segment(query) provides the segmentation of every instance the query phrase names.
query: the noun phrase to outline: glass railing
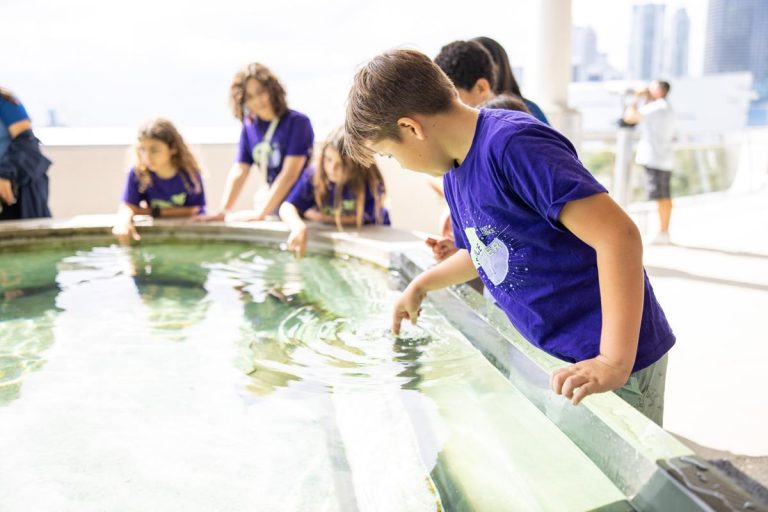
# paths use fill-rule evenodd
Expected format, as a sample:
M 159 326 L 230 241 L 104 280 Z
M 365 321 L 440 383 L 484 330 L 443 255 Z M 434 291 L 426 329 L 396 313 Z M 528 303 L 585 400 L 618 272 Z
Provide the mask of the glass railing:
M 756 129 L 730 134 L 701 134 L 694 136 L 682 137 L 676 142 L 674 152 L 675 163 L 671 183 L 673 197 L 692 196 L 702 194 L 725 191 L 731 188 L 738 177 L 745 181 L 749 189 L 756 189 L 766 183 L 765 152 L 764 148 L 768 147 L 768 129 Z M 584 134 L 580 157 L 586 168 L 591 171 L 600 182 L 612 190 L 616 154 L 615 137 L 590 135 Z M 629 202 L 644 201 L 646 196 L 644 189 L 644 174 L 641 166 L 633 164 L 630 171 L 629 184 Z

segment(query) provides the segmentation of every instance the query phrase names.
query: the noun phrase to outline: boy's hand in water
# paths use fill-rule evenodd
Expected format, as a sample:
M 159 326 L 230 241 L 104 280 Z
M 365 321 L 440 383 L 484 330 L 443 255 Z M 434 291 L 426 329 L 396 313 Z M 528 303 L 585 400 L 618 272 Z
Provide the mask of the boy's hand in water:
M 585 360 L 554 372 L 551 378 L 551 386 L 555 393 L 561 394 L 572 401 L 573 405 L 579 404 L 583 398 L 591 394 L 614 390 L 624 386 L 629 379 L 632 368 L 611 362 L 602 354 L 594 358 Z
M 119 224 L 113 227 L 112 231 L 113 235 L 117 238 L 119 245 L 126 246 L 130 244 L 131 240 L 139 241 L 141 238 L 132 222 L 125 224 Z
M 304 226 L 293 229 L 290 233 L 287 242 L 288 249 L 293 252 L 296 257 L 303 257 L 305 254 L 307 243 L 307 229 L 305 224 Z
M 426 295 L 426 294 L 413 280 L 403 292 L 397 301 L 394 307 L 392 326 L 392 333 L 399 336 L 402 320 L 409 319 L 412 324 L 416 325 L 419 314 L 421 310 L 420 306 Z
M 433 255 L 437 261 L 442 261 L 456 252 L 458 249 L 455 245 L 453 240 L 449 238 L 444 238 L 440 240 L 429 237 L 425 241 L 426 245 L 432 249 Z

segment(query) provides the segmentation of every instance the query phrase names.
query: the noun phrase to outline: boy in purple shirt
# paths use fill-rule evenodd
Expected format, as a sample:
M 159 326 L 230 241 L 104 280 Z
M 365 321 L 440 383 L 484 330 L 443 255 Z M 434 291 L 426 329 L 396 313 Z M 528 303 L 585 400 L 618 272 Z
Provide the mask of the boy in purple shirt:
M 635 381 L 618 393 L 656 422 L 661 424 L 665 368 L 667 352 L 676 341 L 642 267 L 642 245 L 637 227 L 580 163 L 570 142 L 555 131 L 523 114 L 510 111 L 475 110 L 461 103 L 448 77 L 426 56 L 414 50 L 394 50 L 376 57 L 357 74 L 348 100 L 346 126 L 349 136 L 348 153 L 359 162 L 369 161 L 373 152 L 395 157 L 403 167 L 443 178 L 458 249 L 457 253 L 413 279 L 394 307 L 392 330 L 397 334 L 404 318 L 416 322 L 422 300 L 429 291 L 468 281 L 478 275 L 519 332 L 530 342 L 555 357 L 574 363 L 552 375 L 552 389 L 577 404 L 588 394 L 621 389 L 633 376 Z

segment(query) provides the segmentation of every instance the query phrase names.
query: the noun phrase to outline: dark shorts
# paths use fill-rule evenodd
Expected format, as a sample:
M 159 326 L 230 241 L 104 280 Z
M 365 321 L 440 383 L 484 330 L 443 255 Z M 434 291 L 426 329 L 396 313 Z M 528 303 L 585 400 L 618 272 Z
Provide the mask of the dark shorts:
M 670 189 L 671 171 L 667 171 L 649 167 L 646 166 L 646 190 L 648 199 L 651 200 L 666 199 L 671 197 Z

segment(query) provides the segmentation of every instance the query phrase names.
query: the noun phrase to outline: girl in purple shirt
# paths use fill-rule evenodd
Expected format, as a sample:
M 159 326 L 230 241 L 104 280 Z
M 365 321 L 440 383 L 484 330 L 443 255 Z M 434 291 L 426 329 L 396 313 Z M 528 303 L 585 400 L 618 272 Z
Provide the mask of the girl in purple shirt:
M 242 127 L 236 161 L 227 178 L 221 209 L 217 214 L 210 216 L 208 220 L 262 220 L 274 213 L 309 163 L 314 142 L 314 133 L 308 116 L 288 108 L 285 89 L 279 79 L 264 65 L 252 62 L 236 73 L 230 88 L 230 103 L 234 117 L 242 122 Z M 268 186 L 265 196 L 254 201 L 254 209 L 230 214 L 253 166 L 257 169 Z
M 346 157 L 344 149 L 345 139 L 344 131 L 340 128 L 333 132 L 323 144 L 316 170 L 308 169 L 296 184 L 280 207 L 279 214 L 282 220 L 292 229 L 288 239 L 288 248 L 300 257 L 305 253 L 307 238 L 307 227 L 303 219 L 330 224 L 335 224 L 340 231 L 344 225 L 360 227 L 365 224 L 389 225 L 390 221 L 387 210 L 383 206 L 385 191 L 383 177 L 375 164 L 366 167 L 358 164 Z
M 132 239 L 139 241 L 140 237 L 133 224 L 133 215 L 151 215 L 156 218 L 189 217 L 204 213 L 205 209 L 205 198 L 199 165 L 178 131 L 170 121 L 159 118 L 148 123 L 139 130 L 136 151 L 136 164 L 129 171 L 118 214 L 118 221 L 113 229 L 113 233 L 121 243 L 126 244 Z

